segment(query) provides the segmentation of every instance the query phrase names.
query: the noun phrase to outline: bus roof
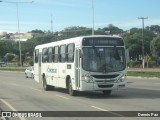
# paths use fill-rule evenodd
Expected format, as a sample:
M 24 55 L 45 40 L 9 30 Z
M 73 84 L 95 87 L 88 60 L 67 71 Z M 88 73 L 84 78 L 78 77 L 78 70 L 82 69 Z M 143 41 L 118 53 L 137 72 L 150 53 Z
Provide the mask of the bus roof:
M 56 46 L 64 44 L 74 43 L 78 43 L 82 41 L 84 37 L 85 38 L 98 37 L 107 37 L 118 38 L 122 38 L 120 36 L 116 35 L 92 35 L 88 36 L 84 36 L 72 38 L 62 40 L 48 43 L 40 45 L 38 45 L 34 48 L 37 49 L 44 48 L 45 47 Z

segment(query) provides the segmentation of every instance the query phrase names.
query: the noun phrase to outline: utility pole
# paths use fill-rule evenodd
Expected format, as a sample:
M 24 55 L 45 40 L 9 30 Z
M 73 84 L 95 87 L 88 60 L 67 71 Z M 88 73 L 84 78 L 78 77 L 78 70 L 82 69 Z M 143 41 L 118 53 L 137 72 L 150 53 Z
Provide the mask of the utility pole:
M 145 68 L 145 61 L 144 56 L 145 52 L 144 47 L 144 20 L 149 18 L 147 17 L 139 17 L 137 18 L 142 20 L 142 67 Z
M 93 22 L 92 31 L 92 35 L 94 35 L 94 0 L 92 0 L 92 15 L 93 19 L 92 17 Z
M 52 12 L 51 15 L 51 32 L 53 35 L 53 23 Z

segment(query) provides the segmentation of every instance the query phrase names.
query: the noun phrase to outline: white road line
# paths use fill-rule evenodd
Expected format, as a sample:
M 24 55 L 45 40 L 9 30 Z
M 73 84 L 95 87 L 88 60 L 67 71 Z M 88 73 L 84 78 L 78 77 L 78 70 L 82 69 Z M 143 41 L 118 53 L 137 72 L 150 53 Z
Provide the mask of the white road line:
M 35 88 L 31 88 L 31 89 L 39 92 L 44 92 L 42 90 L 36 89 Z
M 17 86 L 21 86 L 18 84 L 13 83 L 13 84 L 10 85 Z
M 0 99 L 0 101 L 1 101 L 13 111 L 17 111 L 13 106 L 3 99 Z M 25 118 L 19 117 L 17 117 L 21 120 L 27 120 Z
M 65 99 L 69 99 L 69 98 L 59 95 L 56 94 L 55 96 L 60 97 Z
M 113 112 L 109 111 L 109 110 L 98 107 L 94 106 L 90 106 L 93 108 L 103 111 L 105 111 L 114 115 L 124 117 L 123 115 Z
M 105 109 L 104 109 L 94 106 L 90 106 L 92 107 L 102 111 L 110 111 Z
M 60 97 L 65 99 L 69 99 L 69 98 L 56 94 L 55 95 L 55 96 Z M 43 92 L 43 91 L 38 89 L 32 88 L 31 89 L 39 92 Z M 45 94 L 46 94 L 46 93 L 45 92 Z

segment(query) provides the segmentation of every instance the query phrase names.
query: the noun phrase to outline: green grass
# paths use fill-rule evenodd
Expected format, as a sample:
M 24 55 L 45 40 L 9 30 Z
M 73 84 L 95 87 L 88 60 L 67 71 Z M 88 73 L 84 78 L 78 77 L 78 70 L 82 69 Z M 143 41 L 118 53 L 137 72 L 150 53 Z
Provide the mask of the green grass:
M 24 67 L 0 67 L 0 70 L 5 71 L 20 71 L 24 72 L 26 68 Z
M 138 76 L 143 77 L 156 77 L 160 78 L 160 72 L 144 71 L 128 71 L 127 74 L 129 76 L 131 76 L 140 77 Z

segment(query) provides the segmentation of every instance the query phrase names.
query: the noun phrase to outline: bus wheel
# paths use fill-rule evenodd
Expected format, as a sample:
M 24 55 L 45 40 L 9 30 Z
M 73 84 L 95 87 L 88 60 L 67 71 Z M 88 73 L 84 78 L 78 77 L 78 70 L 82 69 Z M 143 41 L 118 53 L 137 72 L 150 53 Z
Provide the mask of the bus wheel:
M 72 84 L 70 79 L 68 82 L 68 92 L 71 96 L 75 96 L 77 92 L 76 91 L 72 89 Z
M 34 75 L 32 74 L 31 73 L 31 78 L 34 79 Z
M 106 95 L 110 95 L 111 94 L 111 90 L 103 90 L 103 94 Z
M 27 74 L 25 73 L 26 78 L 28 78 Z
M 42 82 L 43 86 L 43 89 L 46 91 L 50 90 L 54 90 L 55 87 L 53 86 L 47 85 L 46 78 L 44 75 L 43 80 L 43 84 Z
M 43 76 L 43 84 L 42 82 L 43 88 L 44 90 L 48 90 L 48 86 L 46 82 L 46 78 L 47 77 Z

